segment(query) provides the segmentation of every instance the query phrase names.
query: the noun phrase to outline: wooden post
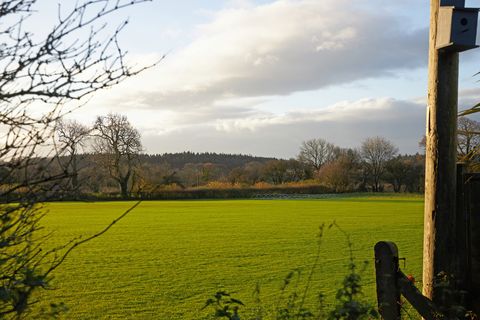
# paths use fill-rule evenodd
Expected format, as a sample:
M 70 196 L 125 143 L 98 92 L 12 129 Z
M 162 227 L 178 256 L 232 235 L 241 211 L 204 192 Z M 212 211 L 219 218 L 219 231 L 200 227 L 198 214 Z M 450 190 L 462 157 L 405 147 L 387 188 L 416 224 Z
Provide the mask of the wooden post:
M 400 271 L 399 266 L 398 249 L 395 243 L 386 241 L 381 241 L 374 246 L 375 254 L 376 284 L 377 290 L 378 309 L 382 319 L 387 320 L 401 320 L 401 304 L 400 295 L 403 295 L 425 320 L 433 320 L 445 318 L 437 309 L 434 303 L 429 299 L 423 296 L 411 280 Z
M 398 320 L 401 318 L 400 305 L 400 291 L 397 285 L 397 276 L 399 269 L 398 249 L 395 243 L 382 241 L 377 243 L 374 248 L 375 254 L 376 283 L 377 291 L 378 309 L 383 320 Z
M 467 174 L 465 180 L 466 181 L 465 186 L 466 202 L 465 200 L 466 211 L 469 215 L 470 233 L 469 231 L 470 245 L 469 256 L 470 260 L 469 277 L 470 289 L 469 293 L 471 302 L 470 307 L 478 316 L 480 313 L 480 195 L 480 173 L 476 173 L 474 174 Z
M 466 172 L 466 165 L 463 163 L 457 163 L 457 185 L 456 194 L 457 208 L 456 206 L 457 226 L 456 236 L 457 242 L 457 252 L 458 270 L 462 271 L 457 274 L 458 288 L 459 290 L 470 291 L 470 286 L 471 282 L 469 281 L 470 269 L 470 214 L 468 211 L 467 199 L 466 195 L 467 189 L 465 178 Z
M 408 278 L 403 272 L 399 271 L 398 274 L 398 278 L 397 282 L 400 289 L 400 291 L 407 300 L 417 312 L 421 315 L 423 319 L 428 320 L 432 320 L 445 319 L 445 316 L 438 311 L 437 308 L 431 300 L 422 295 L 416 287 Z
M 429 69 L 426 138 L 427 136 L 426 151 L 425 196 L 424 229 L 423 267 L 423 292 L 425 296 L 434 300 L 436 299 L 433 284 L 435 275 L 442 271 L 452 274 L 456 274 L 456 260 L 451 258 L 456 256 L 456 217 L 455 213 L 456 199 L 456 126 L 458 91 L 458 53 L 439 50 L 436 49 L 437 29 L 437 22 L 440 6 L 440 0 L 431 0 L 430 32 L 429 41 Z

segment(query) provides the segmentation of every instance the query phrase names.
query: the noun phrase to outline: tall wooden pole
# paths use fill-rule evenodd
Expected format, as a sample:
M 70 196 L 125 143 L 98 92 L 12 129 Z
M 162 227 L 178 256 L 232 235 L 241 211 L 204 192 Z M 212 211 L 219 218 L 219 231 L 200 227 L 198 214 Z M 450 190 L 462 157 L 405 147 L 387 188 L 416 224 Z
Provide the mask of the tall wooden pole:
M 435 275 L 442 271 L 452 274 L 457 274 L 456 249 L 456 217 L 455 213 L 456 201 L 456 125 L 458 94 L 458 53 L 441 51 L 436 49 L 437 27 L 437 21 L 440 5 L 440 0 L 431 0 L 430 34 L 429 39 L 429 66 L 428 97 L 426 133 L 427 140 L 426 149 L 425 196 L 424 229 L 423 274 L 423 292 L 425 296 L 436 300 L 433 282 Z

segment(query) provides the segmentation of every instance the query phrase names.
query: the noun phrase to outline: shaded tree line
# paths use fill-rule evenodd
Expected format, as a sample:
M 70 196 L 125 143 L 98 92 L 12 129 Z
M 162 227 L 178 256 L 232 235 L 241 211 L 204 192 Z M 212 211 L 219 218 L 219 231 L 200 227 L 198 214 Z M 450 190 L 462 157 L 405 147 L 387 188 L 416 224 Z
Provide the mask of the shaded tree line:
M 200 153 L 196 152 L 186 151 L 185 152 L 175 153 L 153 154 L 145 154 L 141 155 L 142 161 L 147 164 L 166 163 L 175 168 L 181 168 L 189 163 L 211 163 L 225 166 L 230 169 L 245 165 L 246 163 L 256 161 L 261 162 L 265 162 L 274 158 L 262 157 L 250 155 L 207 152 Z
M 399 154 L 397 147 L 383 137 L 372 137 L 367 139 L 357 148 L 342 148 L 322 139 L 312 139 L 301 144 L 298 156 L 290 159 L 259 158 L 245 161 L 242 165 L 232 166 L 230 160 L 237 159 L 236 155 L 230 155 L 226 162 L 205 162 L 197 161 L 203 158 L 205 154 L 198 154 L 198 160 L 192 152 L 192 159 L 181 166 L 174 166 L 167 161 L 156 161 L 152 159 L 165 160 L 161 155 L 149 156 L 150 162 L 143 168 L 145 185 L 156 186 L 160 188 L 198 188 L 267 187 L 273 185 L 323 185 L 335 192 L 364 192 L 368 191 L 379 192 L 385 191 L 400 192 L 422 192 L 424 181 L 424 155 L 419 153 L 415 154 Z
M 51 187 L 60 197 L 109 196 L 118 196 L 126 198 L 166 191 L 191 189 L 268 188 L 272 186 L 298 186 L 317 185 L 326 187 L 333 192 L 423 192 L 424 178 L 424 155 L 419 153 L 415 154 L 399 154 L 398 149 L 392 142 L 383 137 L 371 137 L 366 139 L 356 148 L 342 148 L 321 138 L 304 141 L 299 147 L 299 152 L 296 158 L 284 159 L 227 154 L 186 152 L 149 155 L 143 153 L 140 134 L 130 123 L 126 117 L 118 114 L 110 114 L 105 116 L 99 116 L 91 127 L 87 127 L 74 121 L 58 121 L 56 128 L 57 141 L 61 156 L 57 158 L 57 164 L 48 166 L 50 171 L 66 173 L 69 178 Z M 473 120 L 460 118 L 458 142 L 459 160 L 478 163 L 476 156 L 468 156 L 479 147 L 479 123 Z M 39 162 L 40 167 L 50 160 L 46 158 Z
M 313 139 L 302 143 L 297 158 L 281 159 L 210 153 L 199 153 L 187 152 L 176 154 L 154 155 L 143 154 L 139 133 L 131 125 L 125 117 L 117 114 L 111 114 L 104 117 L 98 117 L 91 129 L 74 122 L 61 122 L 58 127 L 59 141 L 65 140 L 66 131 L 71 133 L 69 144 L 77 140 L 76 147 L 64 148 L 64 155 L 58 158 L 57 165 L 50 165 L 48 169 L 66 173 L 70 178 L 54 185 L 51 189 L 56 191 L 60 197 L 109 196 L 118 196 L 125 198 L 161 192 L 190 189 L 269 188 L 273 186 L 293 187 L 315 185 L 324 186 L 333 192 L 364 192 L 368 191 L 421 192 L 423 187 L 423 154 L 400 155 L 392 143 L 381 137 L 368 138 L 357 148 L 342 148 L 320 139 Z M 81 139 L 76 136 L 79 132 L 84 135 Z
M 380 192 L 384 191 L 405 192 L 421 192 L 423 189 L 423 183 L 424 155 L 419 154 L 409 155 L 400 155 L 396 146 L 385 138 L 381 137 L 372 137 L 364 140 L 359 148 L 341 148 L 330 144 L 329 150 L 326 151 L 328 155 L 327 159 L 318 169 L 314 170 L 314 177 L 319 183 L 324 184 L 337 192 L 347 192 L 356 191 L 363 192 L 367 191 Z M 310 142 L 310 146 L 315 145 Z M 306 144 L 302 144 L 303 149 Z M 312 169 L 316 168 L 312 164 Z

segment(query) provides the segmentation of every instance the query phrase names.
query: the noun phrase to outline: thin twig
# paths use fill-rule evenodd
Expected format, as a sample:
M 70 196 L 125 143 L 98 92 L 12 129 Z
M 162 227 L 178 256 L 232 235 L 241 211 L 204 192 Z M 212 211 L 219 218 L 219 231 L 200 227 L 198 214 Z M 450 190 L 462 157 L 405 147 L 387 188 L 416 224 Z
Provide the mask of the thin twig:
M 139 205 L 142 201 L 143 200 L 139 200 L 131 207 L 114 220 L 107 226 L 101 231 L 85 239 L 76 242 L 66 251 L 62 257 L 58 260 L 49 268 L 45 274 L 45 276 L 46 276 L 53 271 L 60 265 L 62 264 L 67 257 L 75 248 L 104 234 L 105 233 L 119 221 L 123 219 L 126 216 Z

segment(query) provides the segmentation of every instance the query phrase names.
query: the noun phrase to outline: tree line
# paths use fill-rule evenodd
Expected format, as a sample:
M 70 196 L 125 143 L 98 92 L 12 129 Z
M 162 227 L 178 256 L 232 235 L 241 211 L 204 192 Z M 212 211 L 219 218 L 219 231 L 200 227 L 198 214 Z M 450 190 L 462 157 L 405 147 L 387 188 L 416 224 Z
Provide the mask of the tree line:
M 98 116 L 92 125 L 88 126 L 72 120 L 58 120 L 55 127 L 55 145 L 57 156 L 53 164 L 50 157 L 37 158 L 36 170 L 30 170 L 28 179 L 38 178 L 49 170 L 49 176 L 63 173 L 67 178 L 60 181 L 51 181 L 49 188 L 60 198 L 78 198 L 88 196 L 110 196 L 127 198 L 170 191 L 195 189 L 268 188 L 274 186 L 294 186 L 320 185 L 333 192 L 422 192 L 424 183 L 424 153 L 400 154 L 397 147 L 385 137 L 371 137 L 366 139 L 356 148 L 342 148 L 321 138 L 302 141 L 297 157 L 289 159 L 280 159 L 247 155 L 184 152 L 180 153 L 144 154 L 140 133 L 129 121 L 126 116 L 112 113 L 105 116 Z M 467 162 L 472 169 L 480 162 L 475 152 L 480 145 L 480 123 L 462 116 L 459 120 L 458 148 L 459 160 Z M 3 176 L 10 178 L 2 181 L 15 184 L 26 178 L 21 171 L 16 174 L 6 172 L 4 167 Z M 423 139 L 418 146 L 423 147 Z

